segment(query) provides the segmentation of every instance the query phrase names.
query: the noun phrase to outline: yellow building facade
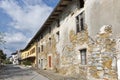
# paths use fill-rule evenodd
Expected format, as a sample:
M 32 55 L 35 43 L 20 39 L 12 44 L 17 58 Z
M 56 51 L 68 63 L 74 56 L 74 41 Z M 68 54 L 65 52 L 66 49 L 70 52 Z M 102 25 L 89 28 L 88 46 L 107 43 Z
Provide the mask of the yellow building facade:
M 30 61 L 33 67 L 37 66 L 36 65 L 36 43 L 33 44 L 27 48 L 26 47 L 23 51 L 22 49 L 21 56 L 22 62 L 26 60 Z

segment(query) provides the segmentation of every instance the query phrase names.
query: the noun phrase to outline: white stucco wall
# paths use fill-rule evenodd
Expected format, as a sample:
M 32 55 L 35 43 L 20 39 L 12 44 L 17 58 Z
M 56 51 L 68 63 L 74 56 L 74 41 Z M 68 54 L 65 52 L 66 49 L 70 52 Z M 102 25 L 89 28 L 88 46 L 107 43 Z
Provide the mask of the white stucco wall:
M 14 55 L 12 55 L 13 60 L 12 63 L 14 64 L 18 64 L 18 55 L 16 54 Z
M 70 31 L 73 30 L 76 34 L 76 16 L 77 16 L 82 12 L 84 11 L 84 8 L 80 9 L 78 9 L 77 3 L 74 1 L 66 7 L 65 10 L 62 10 L 65 12 L 61 13 L 60 18 L 60 27 L 58 29 L 54 29 L 54 33 L 56 31 L 60 31 L 60 40 L 57 44 L 57 51 L 60 55 L 61 56 L 66 53 L 66 54 L 70 54 L 65 51 L 62 51 L 65 49 L 66 45 L 69 45 L 70 43 L 70 38 L 69 40 L 70 35 Z M 75 54 L 77 51 L 79 56 L 79 48 L 78 50 L 76 48 Z M 74 64 L 79 63 L 80 60 L 78 58 L 78 62 L 77 60 Z M 62 62 L 61 60 L 60 62 L 60 66 L 63 67 L 66 65 L 62 65 L 61 61 Z
M 63 13 L 61 14 L 60 19 L 61 23 L 59 28 L 60 34 L 60 41 L 57 46 L 58 53 L 59 51 L 61 54 L 61 56 L 63 52 L 62 52 L 65 45 L 70 43 L 68 42 L 70 41 L 69 38 L 69 34 L 71 30 L 74 30 L 76 33 L 76 16 L 77 16 L 85 9 L 78 9 L 75 1 L 73 2 L 71 3 L 73 4 L 68 5 L 67 9 L 66 7 Z M 74 13 L 73 14 L 73 15 L 70 14 Z M 64 15 L 67 14 L 67 16 Z
M 120 22 L 119 24 L 120 20 L 120 0 L 86 0 L 85 7 L 86 22 L 89 28 L 89 32 L 91 36 L 97 35 L 95 34 L 98 33 L 98 32 L 101 26 L 102 27 L 104 25 L 112 25 L 113 29 L 113 31 L 114 35 L 118 35 L 120 31 Z

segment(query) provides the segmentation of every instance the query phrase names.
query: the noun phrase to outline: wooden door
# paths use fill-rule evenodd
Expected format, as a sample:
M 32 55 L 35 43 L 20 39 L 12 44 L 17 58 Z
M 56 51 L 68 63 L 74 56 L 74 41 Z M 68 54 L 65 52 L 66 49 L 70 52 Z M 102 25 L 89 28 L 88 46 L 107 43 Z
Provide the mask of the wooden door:
M 51 67 L 51 56 L 49 56 L 49 67 Z

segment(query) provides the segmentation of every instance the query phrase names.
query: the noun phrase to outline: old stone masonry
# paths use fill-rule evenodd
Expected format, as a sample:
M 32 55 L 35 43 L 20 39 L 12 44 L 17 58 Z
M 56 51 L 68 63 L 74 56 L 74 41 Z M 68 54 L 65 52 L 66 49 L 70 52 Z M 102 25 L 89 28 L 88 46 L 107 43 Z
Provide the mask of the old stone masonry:
M 97 36 L 96 37 L 96 38 L 93 43 L 91 41 L 89 45 L 88 44 L 89 48 L 89 51 L 88 49 L 89 54 L 88 56 L 89 59 L 88 62 L 89 60 L 88 64 L 89 62 L 88 66 L 89 64 L 88 69 L 89 77 L 87 78 L 92 79 L 93 79 L 97 80 L 95 79 L 110 80 L 117 80 L 117 59 L 116 55 L 117 57 L 116 51 L 117 51 L 115 47 L 116 47 L 116 40 L 112 38 L 112 27 L 108 25 L 104 26 L 101 29 L 100 34 L 99 32 Z
M 62 65 L 67 66 L 69 67 L 64 68 L 66 67 L 61 68 L 64 70 L 60 70 L 60 73 L 66 75 L 70 75 L 71 73 L 74 77 L 78 72 L 80 74 L 79 79 L 88 80 L 117 80 L 117 54 L 116 43 L 116 39 L 113 39 L 112 36 L 112 26 L 108 25 L 106 25 L 101 28 L 99 33 L 98 33 L 94 39 L 92 39 L 89 35 L 88 37 L 87 26 L 84 32 L 80 33 L 77 36 L 72 30 L 70 33 L 70 42 L 68 46 L 67 44 L 64 51 L 64 55 L 62 57 Z M 78 55 L 74 53 L 74 51 L 77 46 L 77 45 L 86 46 L 87 46 L 87 62 L 88 64 L 84 66 L 79 64 L 79 62 L 77 63 L 78 60 L 75 57 Z M 79 68 L 79 72 L 78 70 Z M 67 54 L 68 53 L 70 54 Z

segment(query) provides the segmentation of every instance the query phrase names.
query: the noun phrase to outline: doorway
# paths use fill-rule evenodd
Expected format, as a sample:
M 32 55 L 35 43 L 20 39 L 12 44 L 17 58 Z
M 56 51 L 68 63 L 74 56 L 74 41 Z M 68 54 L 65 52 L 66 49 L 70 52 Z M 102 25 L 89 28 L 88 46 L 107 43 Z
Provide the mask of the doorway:
M 41 67 L 43 70 L 43 59 L 41 59 Z
M 51 61 L 51 56 L 47 57 L 49 58 L 49 66 L 51 69 L 51 64 L 52 66 Z

